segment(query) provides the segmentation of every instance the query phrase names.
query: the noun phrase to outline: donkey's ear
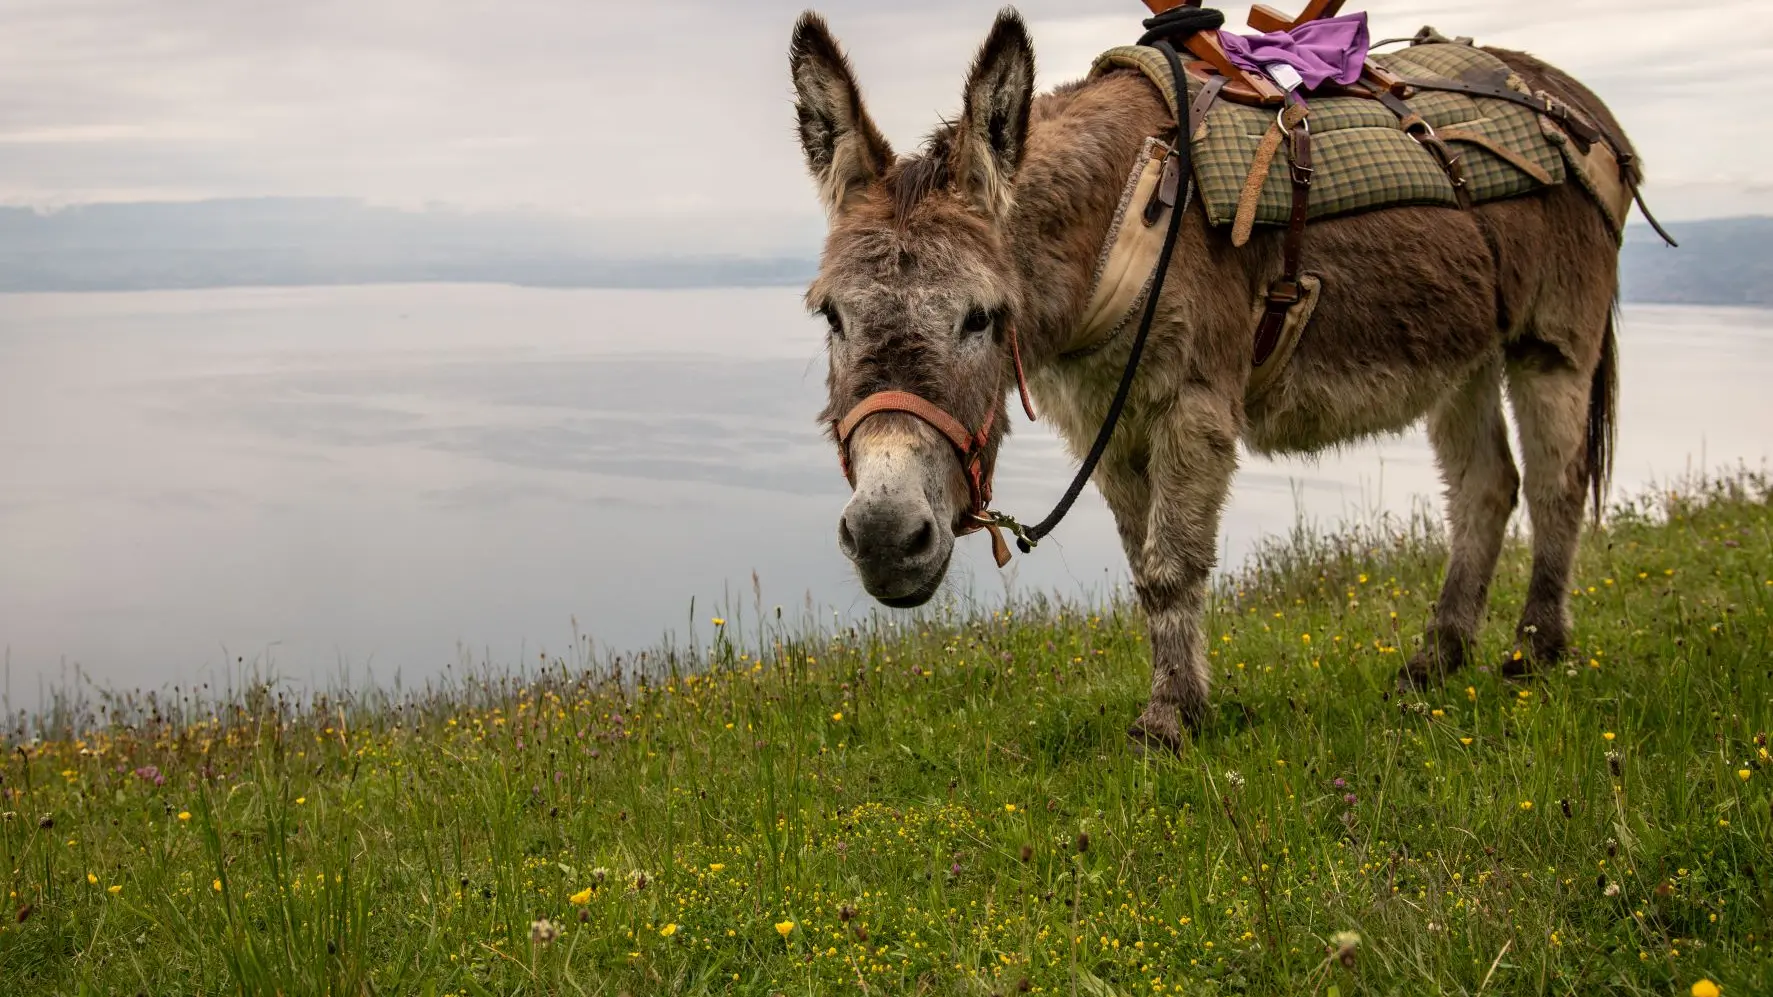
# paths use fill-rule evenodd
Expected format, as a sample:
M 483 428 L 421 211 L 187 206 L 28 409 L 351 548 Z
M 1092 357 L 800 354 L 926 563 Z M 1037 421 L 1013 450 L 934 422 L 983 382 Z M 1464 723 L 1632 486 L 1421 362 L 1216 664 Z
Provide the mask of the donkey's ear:
M 1012 199 L 1012 181 L 1024 154 L 1036 70 L 1032 45 L 1023 21 L 1013 8 L 1003 9 L 976 58 L 965 87 L 963 113 L 955 140 L 955 176 L 960 188 L 985 214 L 996 217 L 1007 211 Z
M 791 71 L 797 95 L 798 130 L 809 168 L 817 182 L 829 214 L 837 214 L 847 202 L 886 170 L 893 160 L 893 151 L 867 114 L 851 66 L 821 17 L 808 10 L 797 20 L 790 51 Z

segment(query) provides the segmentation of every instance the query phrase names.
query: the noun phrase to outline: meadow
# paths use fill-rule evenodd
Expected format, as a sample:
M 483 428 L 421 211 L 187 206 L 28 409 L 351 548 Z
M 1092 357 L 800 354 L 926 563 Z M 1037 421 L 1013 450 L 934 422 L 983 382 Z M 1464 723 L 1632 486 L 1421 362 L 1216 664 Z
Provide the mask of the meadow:
M 983 616 L 948 607 L 833 632 L 763 605 L 700 620 L 683 646 L 610 659 L 589 648 L 413 689 L 306 695 L 276 683 L 144 694 L 71 690 L 35 715 L 12 717 L 0 773 L 0 870 L 9 904 L 0 923 L 0 993 L 35 994 L 1316 994 L 1765 994 L 1773 984 L 1773 482 L 1746 472 L 1646 495 L 1615 509 L 1584 545 L 1574 597 L 1576 656 L 1526 682 L 1478 666 L 1429 691 L 1398 694 L 1392 679 L 1427 617 L 1444 563 L 1431 518 L 1277 538 L 1222 583 L 1209 614 L 1215 717 L 1178 758 L 1142 756 L 1123 737 L 1149 682 L 1139 614 L 1120 598 L 1093 607 L 1032 599 Z M 1504 554 L 1479 659 L 1497 666 L 1509 652 L 1528 556 L 1517 541 Z

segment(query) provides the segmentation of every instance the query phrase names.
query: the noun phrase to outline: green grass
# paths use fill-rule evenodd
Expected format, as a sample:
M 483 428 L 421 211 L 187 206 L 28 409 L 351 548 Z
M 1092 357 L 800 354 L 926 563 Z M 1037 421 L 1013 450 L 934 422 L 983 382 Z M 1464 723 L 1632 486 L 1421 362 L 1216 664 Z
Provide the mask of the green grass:
M 1216 597 L 1209 619 L 1216 717 L 1179 759 L 1140 758 L 1123 739 L 1149 681 L 1140 621 L 1126 606 L 1027 605 L 979 619 L 936 613 L 824 636 L 773 616 L 718 623 L 696 649 L 626 658 L 612 677 L 587 655 L 407 694 L 297 700 L 263 687 L 213 701 L 183 693 L 62 700 L 47 716 L 48 741 L 13 734 L 1 770 L 0 872 L 10 904 L 0 928 L 0 990 L 8 994 L 1056 993 L 1069 994 L 1681 994 L 1706 977 L 1734 996 L 1773 992 L 1773 649 L 1773 512 L 1766 478 L 1743 475 L 1636 502 L 1585 543 L 1575 601 L 1577 658 L 1527 684 L 1474 668 L 1427 695 L 1397 696 L 1391 679 L 1425 620 L 1443 565 L 1435 532 L 1421 526 L 1274 542 Z M 1523 592 L 1526 552 L 1512 545 L 1499 572 L 1483 653 L 1499 661 Z

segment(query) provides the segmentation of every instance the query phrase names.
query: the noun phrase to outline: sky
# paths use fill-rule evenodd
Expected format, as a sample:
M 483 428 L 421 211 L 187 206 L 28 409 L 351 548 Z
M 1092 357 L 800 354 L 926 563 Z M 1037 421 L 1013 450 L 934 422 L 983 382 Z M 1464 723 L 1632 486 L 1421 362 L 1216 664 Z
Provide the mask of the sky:
M 0 0 L 0 204 L 52 207 L 93 202 L 247 196 L 350 196 L 381 204 L 569 213 L 741 248 L 797 241 L 820 215 L 796 142 L 786 48 L 801 3 L 755 0 L 649 2 L 569 0 Z M 1773 74 L 1773 23 L 1764 0 L 1691 0 L 1649 8 L 1616 0 L 1379 0 L 1367 8 L 1374 40 L 1411 34 L 1421 25 L 1533 52 L 1581 78 L 1607 100 L 1645 156 L 1652 204 L 1666 219 L 1773 212 L 1773 181 L 1755 164 L 1773 159 L 1773 144 L 1755 103 Z M 818 5 L 852 56 L 872 113 L 897 149 L 909 149 L 942 116 L 958 109 L 963 72 L 1000 4 L 970 0 L 826 0 Z M 1135 0 L 1035 0 L 1017 5 L 1032 27 L 1042 88 L 1080 76 L 1098 51 L 1136 39 L 1144 7 Z M 1247 4 L 1227 4 L 1228 26 L 1242 26 Z

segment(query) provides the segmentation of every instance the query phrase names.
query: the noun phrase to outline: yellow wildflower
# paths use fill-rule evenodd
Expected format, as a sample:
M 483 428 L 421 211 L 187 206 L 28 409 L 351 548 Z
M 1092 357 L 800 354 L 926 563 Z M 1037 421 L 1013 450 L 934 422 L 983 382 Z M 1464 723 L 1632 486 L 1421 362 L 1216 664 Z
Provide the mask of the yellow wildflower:
M 789 920 L 774 924 L 775 929 L 779 935 L 786 939 L 795 927 L 795 922 Z
M 725 869 L 725 865 L 722 863 L 711 863 L 709 866 L 709 871 L 717 873 Z
M 669 923 L 658 930 L 661 937 L 671 937 L 677 930 L 677 925 L 674 923 Z
M 834 722 L 841 722 L 843 719 L 843 713 L 841 711 L 831 714 L 831 720 Z
M 113 895 L 120 894 L 123 888 L 121 885 L 113 885 L 107 888 L 107 892 Z
M 1737 775 L 1739 779 L 1746 782 L 1751 778 L 1752 774 L 1751 769 L 1744 768 L 1737 771 Z
M 1702 979 L 1692 985 L 1690 991 L 1692 997 L 1721 997 L 1721 988 L 1709 979 Z
M 713 617 L 711 621 L 713 625 L 717 627 L 724 626 L 726 622 L 725 618 L 721 617 Z
M 1615 740 L 1616 736 L 1614 732 L 1609 731 L 1602 734 L 1604 740 L 1611 741 Z
M 1473 742 L 1473 738 L 1469 737 L 1461 737 L 1460 741 L 1463 746 L 1470 746 Z
M 588 887 L 568 897 L 570 902 L 576 905 L 584 905 L 588 904 L 594 890 Z
M 1476 702 L 1477 694 L 1474 686 L 1467 686 L 1466 692 L 1468 700 Z
M 87 875 L 87 880 L 89 884 L 96 885 L 98 881 L 96 875 L 89 872 Z
M 182 811 L 177 814 L 177 819 L 182 822 L 189 821 L 192 815 L 187 811 Z
M 1014 803 L 1006 803 L 1004 806 L 1004 810 L 1009 813 L 1015 813 L 1017 808 Z
M 222 881 L 218 878 L 213 880 L 212 881 L 212 890 L 216 892 L 222 892 Z
M 1533 805 L 1531 801 L 1520 801 L 1519 808 L 1523 811 L 1530 811 Z

